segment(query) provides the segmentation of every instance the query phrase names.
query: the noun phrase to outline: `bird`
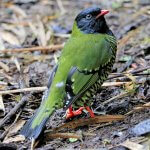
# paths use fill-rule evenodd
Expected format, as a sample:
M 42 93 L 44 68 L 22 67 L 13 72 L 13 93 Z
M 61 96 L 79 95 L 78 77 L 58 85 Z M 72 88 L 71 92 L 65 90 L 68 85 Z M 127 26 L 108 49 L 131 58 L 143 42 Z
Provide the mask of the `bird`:
M 60 57 L 57 64 L 53 69 L 49 79 L 48 89 L 48 93 L 46 97 L 42 101 L 40 106 L 34 114 L 26 123 L 20 132 L 24 136 L 29 139 L 37 139 L 45 128 L 47 122 L 50 117 L 57 109 L 63 108 L 66 112 L 66 119 L 68 119 L 81 114 L 84 109 L 88 111 L 91 117 L 94 117 L 94 114 L 90 107 L 92 105 L 94 96 L 108 76 L 112 69 L 115 60 L 117 49 L 117 41 L 115 36 L 108 26 L 104 16 L 109 13 L 109 11 L 98 7 L 90 7 L 81 11 L 76 17 L 73 24 L 71 36 L 65 44 Z

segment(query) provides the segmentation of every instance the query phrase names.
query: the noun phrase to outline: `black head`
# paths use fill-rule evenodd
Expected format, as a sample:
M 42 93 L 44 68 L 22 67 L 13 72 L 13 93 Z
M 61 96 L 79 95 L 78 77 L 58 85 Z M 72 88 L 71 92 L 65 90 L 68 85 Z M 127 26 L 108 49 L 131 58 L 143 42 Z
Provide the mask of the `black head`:
M 106 14 L 110 11 L 106 10 L 101 10 L 100 8 L 96 7 L 90 7 L 92 8 L 88 8 L 84 10 L 77 16 L 75 20 L 76 20 L 78 28 L 85 33 L 91 34 L 94 33 L 107 33 L 109 29 L 106 23 L 104 16 Z

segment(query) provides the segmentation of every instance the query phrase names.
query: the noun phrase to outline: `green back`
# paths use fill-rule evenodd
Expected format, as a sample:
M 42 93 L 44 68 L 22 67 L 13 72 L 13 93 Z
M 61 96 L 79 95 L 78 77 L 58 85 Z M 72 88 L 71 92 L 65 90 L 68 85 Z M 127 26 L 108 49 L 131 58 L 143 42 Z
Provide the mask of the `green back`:
M 49 90 L 49 94 L 48 98 L 44 101 L 40 108 L 40 112 L 39 113 L 42 117 L 39 118 L 34 120 L 33 126 L 40 122 L 43 118 L 44 116 L 48 116 L 50 112 L 52 113 L 55 108 L 59 108 L 63 107 L 64 99 L 66 96 L 65 86 L 68 75 L 72 67 L 77 67 L 77 69 L 81 71 L 86 70 L 90 71 L 94 70 L 98 70 L 100 66 L 103 66 L 111 61 L 113 50 L 116 50 L 116 41 L 115 37 L 105 34 L 85 34 L 83 33 L 77 28 L 76 23 L 74 23 L 72 36 L 71 37 L 65 45 L 58 63 L 58 68 L 57 70 L 51 86 Z M 77 100 L 83 91 L 85 91 L 98 80 L 98 75 L 96 74 L 92 74 L 86 75 L 78 71 L 73 75 L 72 80 L 74 81 L 72 86 L 74 94 L 77 96 L 75 100 Z M 45 113 L 42 112 L 44 111 Z

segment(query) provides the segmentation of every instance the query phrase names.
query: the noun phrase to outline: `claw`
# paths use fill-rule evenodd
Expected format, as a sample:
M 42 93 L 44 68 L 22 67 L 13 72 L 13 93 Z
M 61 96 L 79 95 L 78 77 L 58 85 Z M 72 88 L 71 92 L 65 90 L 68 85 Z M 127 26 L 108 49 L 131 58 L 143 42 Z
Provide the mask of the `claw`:
M 66 113 L 66 119 L 68 119 L 81 114 L 84 108 L 85 107 L 80 107 L 78 110 L 74 111 L 73 112 L 72 106 L 70 106 Z
M 89 112 L 89 113 L 92 118 L 95 117 L 95 116 L 93 112 L 90 108 L 91 107 L 85 106 L 87 107 L 80 107 L 78 110 L 74 111 L 73 112 L 72 106 L 70 106 L 66 113 L 66 119 L 68 119 L 81 114 L 84 108 L 85 109 Z
M 89 113 L 92 119 L 93 118 L 95 117 L 95 116 L 93 112 L 90 108 L 91 107 L 86 106 L 85 108 Z

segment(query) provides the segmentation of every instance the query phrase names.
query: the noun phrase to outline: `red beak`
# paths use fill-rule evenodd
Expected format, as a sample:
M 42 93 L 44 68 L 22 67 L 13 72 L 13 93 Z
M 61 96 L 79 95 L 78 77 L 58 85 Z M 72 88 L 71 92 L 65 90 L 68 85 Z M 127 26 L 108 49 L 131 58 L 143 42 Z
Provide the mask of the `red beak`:
M 103 16 L 109 13 L 109 11 L 107 10 L 101 10 L 101 11 L 96 17 L 97 20 L 100 16 Z

